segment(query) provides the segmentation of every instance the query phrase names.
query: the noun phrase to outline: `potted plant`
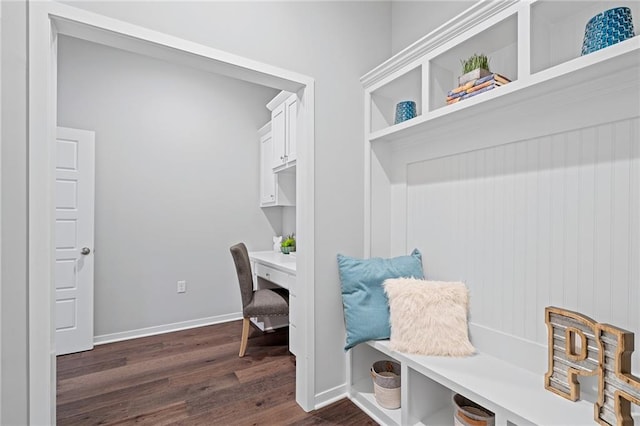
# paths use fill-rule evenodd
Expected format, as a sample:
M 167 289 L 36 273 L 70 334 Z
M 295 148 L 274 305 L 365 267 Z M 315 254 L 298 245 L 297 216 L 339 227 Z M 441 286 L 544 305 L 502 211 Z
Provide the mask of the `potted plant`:
M 284 254 L 289 254 L 296 251 L 296 243 L 295 236 L 292 232 L 292 234 L 287 235 L 283 240 L 281 244 L 281 252 Z
M 465 60 L 461 60 L 463 74 L 458 79 L 459 87 L 470 81 L 484 77 L 490 74 L 489 65 L 489 60 L 485 54 L 475 54 Z

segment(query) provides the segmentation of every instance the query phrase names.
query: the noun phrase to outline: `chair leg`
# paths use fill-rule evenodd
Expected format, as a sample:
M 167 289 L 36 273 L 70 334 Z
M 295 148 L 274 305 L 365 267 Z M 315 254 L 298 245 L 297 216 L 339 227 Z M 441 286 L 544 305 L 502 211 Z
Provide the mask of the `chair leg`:
M 243 357 L 245 354 L 247 346 L 249 334 L 250 323 L 250 319 L 246 316 L 243 320 L 242 334 L 241 343 L 239 354 L 239 357 Z

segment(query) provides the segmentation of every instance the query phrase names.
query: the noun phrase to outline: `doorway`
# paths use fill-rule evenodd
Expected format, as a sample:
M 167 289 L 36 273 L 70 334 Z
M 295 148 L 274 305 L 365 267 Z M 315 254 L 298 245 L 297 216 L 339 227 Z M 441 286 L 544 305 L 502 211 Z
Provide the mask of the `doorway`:
M 29 76 L 30 98 L 29 124 L 30 174 L 29 194 L 30 204 L 29 226 L 32 231 L 29 236 L 29 293 L 46 296 L 29 298 L 29 311 L 30 383 L 29 390 L 30 420 L 35 423 L 50 423 L 55 420 L 55 352 L 53 342 L 53 225 L 52 220 L 54 208 L 51 183 L 55 156 L 50 143 L 55 137 L 57 95 L 55 90 L 57 50 L 56 42 L 58 34 L 62 34 L 197 68 L 266 86 L 299 93 L 301 113 L 298 128 L 299 138 L 296 197 L 298 201 L 296 216 L 298 243 L 297 267 L 301 290 L 298 296 L 302 317 L 299 322 L 302 336 L 296 371 L 296 400 L 307 411 L 314 408 L 314 329 L 313 325 L 314 249 L 313 235 L 314 223 L 313 145 L 314 141 L 314 81 L 309 77 L 249 60 L 198 44 L 60 4 L 44 2 L 30 4 L 30 71 Z

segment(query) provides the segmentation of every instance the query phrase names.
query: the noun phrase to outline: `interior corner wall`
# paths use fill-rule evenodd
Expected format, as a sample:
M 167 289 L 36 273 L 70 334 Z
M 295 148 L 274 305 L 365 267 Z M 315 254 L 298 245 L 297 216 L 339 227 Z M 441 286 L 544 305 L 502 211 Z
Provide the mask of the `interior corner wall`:
M 211 322 L 241 315 L 240 296 L 229 247 L 242 240 L 252 250 L 270 250 L 273 235 L 281 233 L 282 219 L 271 210 L 259 208 L 259 142 L 256 131 L 271 118 L 265 104 L 277 94 L 277 90 L 228 78 L 65 36 L 60 36 L 58 52 L 58 125 L 95 131 L 96 142 L 94 328 L 96 338 L 102 341 L 142 333 L 149 327 L 171 327 L 184 322 Z M 176 287 L 179 280 L 187 280 L 187 292 L 179 295 Z
M 315 79 L 315 296 L 316 351 L 315 355 L 316 395 L 345 385 L 344 327 L 339 279 L 336 258 L 338 252 L 355 256 L 363 254 L 364 177 L 363 140 L 364 117 L 363 92 L 360 77 L 390 56 L 390 2 L 384 2 L 128 2 L 72 1 L 71 5 L 146 27 L 310 76 Z
M 463 0 L 459 1 L 443 0 L 408 1 L 398 0 L 391 0 L 391 42 L 392 54 L 395 54 L 407 47 L 468 8 L 479 0 Z
M 0 424 L 7 425 L 28 424 L 29 415 L 28 328 L 27 255 L 27 221 L 28 215 L 27 192 L 27 119 L 27 4 L 23 1 L 1 1 L 0 5 L 1 11 L 1 93 L 1 122 L 0 169 L 1 223 L 0 274 L 1 330 L 0 337 L 1 380 Z

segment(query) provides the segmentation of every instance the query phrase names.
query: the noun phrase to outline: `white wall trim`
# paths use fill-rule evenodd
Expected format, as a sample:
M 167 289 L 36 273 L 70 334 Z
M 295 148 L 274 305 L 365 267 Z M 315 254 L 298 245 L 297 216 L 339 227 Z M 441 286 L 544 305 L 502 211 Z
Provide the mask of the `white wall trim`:
M 238 312 L 230 314 L 208 317 L 195 320 L 191 320 L 157 326 L 143 328 L 127 331 L 107 334 L 94 336 L 94 344 L 99 345 L 138 338 L 146 337 L 205 326 L 229 322 L 242 319 L 242 313 Z
M 56 60 L 55 37 L 61 33 L 131 51 L 148 50 L 150 54 L 168 61 L 190 65 L 225 74 L 232 68 L 232 77 L 284 90 L 300 91 L 305 105 L 302 139 L 298 152 L 298 201 L 297 218 L 302 219 L 297 225 L 300 242 L 297 277 L 305 289 L 299 293 L 304 339 L 301 346 L 296 377 L 296 400 L 307 412 L 313 408 L 315 383 L 314 270 L 314 143 L 314 81 L 311 77 L 234 55 L 197 43 L 55 2 L 29 2 L 29 186 L 28 190 L 29 204 L 28 270 L 29 278 L 29 415 L 31 424 L 55 424 L 55 373 L 53 287 L 53 254 L 54 206 L 51 188 L 54 174 L 52 144 L 56 126 L 56 103 L 55 80 Z
M 385 78 L 421 58 L 429 52 L 450 41 L 492 16 L 515 4 L 517 0 L 495 1 L 479 1 L 460 14 L 435 29 L 361 77 L 361 81 L 364 87 L 368 87 L 381 81 Z
M 1 88 L 2 76 L 2 62 L 1 47 L 0 49 L 0 99 L 2 99 L 2 92 Z M 0 290 L 2 287 L 2 248 L 0 243 Z M 0 235 L 2 235 L 2 203 L 0 197 Z M 0 151 L 0 189 L 2 186 L 2 166 L 1 168 L 2 161 L 1 148 Z M 0 419 L 2 419 L 2 386 L 0 386 Z M 0 136 L 2 132 L 2 105 L 0 101 Z M 2 329 L 1 325 L 2 311 L 2 303 L 1 290 L 0 293 L 0 330 Z M 2 8 L 0 4 L 0 34 L 2 34 Z M 2 359 L 2 341 L 0 338 L 0 366 Z M 0 383 L 2 383 L 2 370 L 0 367 Z
M 346 384 L 343 384 L 319 393 L 315 397 L 316 402 L 314 410 L 317 410 L 322 408 L 347 397 L 348 397 Z

